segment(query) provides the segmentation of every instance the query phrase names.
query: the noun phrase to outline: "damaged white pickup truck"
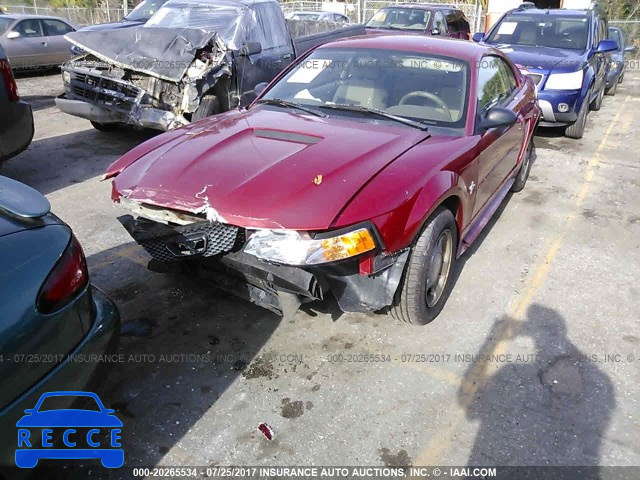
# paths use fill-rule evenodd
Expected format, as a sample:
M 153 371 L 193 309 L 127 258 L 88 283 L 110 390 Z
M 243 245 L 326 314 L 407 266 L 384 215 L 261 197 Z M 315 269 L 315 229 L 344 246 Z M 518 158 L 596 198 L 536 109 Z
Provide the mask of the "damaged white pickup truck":
M 363 26 L 349 26 L 292 40 L 280 7 L 275 0 L 169 0 L 144 25 L 114 30 L 80 31 L 67 34 L 65 38 L 85 53 L 74 58 L 61 67 L 65 93 L 55 101 L 61 111 L 90 120 L 93 126 L 100 130 L 110 130 L 122 125 L 167 130 L 246 104 L 252 99 L 256 85 L 270 81 L 293 61 L 297 53 L 337 38 L 363 34 Z

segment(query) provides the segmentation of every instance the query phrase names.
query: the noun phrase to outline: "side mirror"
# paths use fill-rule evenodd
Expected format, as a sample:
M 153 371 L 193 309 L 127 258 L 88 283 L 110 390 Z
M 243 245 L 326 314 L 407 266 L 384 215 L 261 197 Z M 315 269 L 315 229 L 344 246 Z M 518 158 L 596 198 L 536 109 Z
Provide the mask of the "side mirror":
M 506 127 L 514 125 L 517 120 L 517 115 L 511 110 L 501 107 L 493 107 L 483 116 L 481 118 L 478 125 L 480 129 L 487 130 L 493 128 Z
M 8 33 L 6 38 L 9 39 L 13 39 L 18 38 L 20 37 L 20 33 L 16 31 L 12 31 Z
M 114 409 L 105 409 L 104 413 L 108 414 L 112 414 L 116 412 L 115 411 Z
M 24 412 L 26 414 L 30 414 L 34 413 L 34 409 L 25 409 Z
M 626 47 L 625 46 L 624 52 L 629 53 L 634 53 L 637 49 L 638 48 L 634 45 L 630 45 Z
M 473 33 L 472 40 L 475 42 L 481 42 L 484 38 L 484 32 L 478 32 L 474 34 Z
M 598 45 L 596 51 L 596 53 L 606 53 L 608 52 L 615 51 L 618 49 L 618 45 L 616 41 L 612 40 L 602 40 Z
M 431 32 L 431 35 L 440 35 L 441 33 L 439 29 L 437 28 L 433 28 Z
M 268 82 L 261 82 L 254 87 L 254 94 L 257 96 L 259 96 L 264 90 L 268 85 Z
M 262 45 L 258 42 L 246 42 L 239 50 L 239 55 L 244 56 L 250 56 L 256 54 L 262 53 Z

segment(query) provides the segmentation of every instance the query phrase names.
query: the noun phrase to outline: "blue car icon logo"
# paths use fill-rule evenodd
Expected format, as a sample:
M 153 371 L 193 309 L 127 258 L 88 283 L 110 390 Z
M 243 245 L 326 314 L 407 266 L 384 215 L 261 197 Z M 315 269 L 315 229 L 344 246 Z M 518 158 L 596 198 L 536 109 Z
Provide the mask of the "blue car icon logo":
M 18 446 L 15 452 L 15 464 L 21 468 L 34 468 L 40 459 L 100 459 L 103 466 L 109 468 L 120 468 L 124 462 L 124 453 L 121 447 L 121 432 L 122 422 L 113 414 L 114 410 L 105 408 L 96 393 L 77 391 L 48 392 L 41 396 L 34 408 L 25 410 L 25 415 L 17 422 L 18 434 Z M 83 409 L 66 407 L 75 401 L 81 401 L 90 408 Z M 64 408 L 57 408 L 57 405 L 64 405 Z

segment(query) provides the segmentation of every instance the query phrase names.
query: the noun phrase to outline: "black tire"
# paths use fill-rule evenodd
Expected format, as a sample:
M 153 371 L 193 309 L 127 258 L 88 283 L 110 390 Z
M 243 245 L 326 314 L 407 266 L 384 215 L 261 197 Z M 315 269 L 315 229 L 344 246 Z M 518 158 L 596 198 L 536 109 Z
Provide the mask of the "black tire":
M 578 139 L 582 138 L 585 129 L 586 123 L 587 118 L 589 110 L 588 100 L 585 99 L 578 114 L 578 117 L 576 121 L 565 129 L 565 136 L 569 138 Z
M 416 325 L 425 325 L 431 322 L 441 311 L 450 293 L 453 284 L 452 280 L 457 248 L 457 229 L 453 214 L 447 208 L 439 207 L 431 216 L 417 241 L 413 247 L 400 285 L 390 312 L 394 318 Z M 445 243 L 449 243 L 450 251 L 443 247 L 443 238 Z M 433 278 L 429 279 L 430 273 L 432 277 L 437 275 L 436 285 L 433 285 Z M 434 266 L 438 267 L 438 273 L 429 269 Z M 442 279 L 441 275 L 445 272 L 442 268 L 446 268 L 446 273 Z M 441 256 L 437 257 L 440 250 Z
M 605 90 L 605 94 L 608 96 L 614 96 L 616 93 L 618 85 L 618 83 L 616 80 L 611 87 Z
M 121 127 L 119 123 L 102 123 L 91 121 L 90 122 L 94 128 L 100 131 L 113 131 Z
M 214 95 L 206 95 L 202 97 L 202 98 L 197 110 L 193 113 L 192 118 L 192 122 L 200 120 L 216 114 L 220 112 L 220 103 L 218 97 Z
M 530 171 L 532 165 L 535 159 L 535 148 L 534 141 L 532 136 L 525 152 L 523 161 L 519 171 L 513 184 L 510 191 L 516 193 L 521 191 L 525 187 Z
M 590 106 L 589 106 L 592 111 L 598 111 L 601 109 L 605 92 L 605 86 L 603 85 L 597 97 L 591 102 Z

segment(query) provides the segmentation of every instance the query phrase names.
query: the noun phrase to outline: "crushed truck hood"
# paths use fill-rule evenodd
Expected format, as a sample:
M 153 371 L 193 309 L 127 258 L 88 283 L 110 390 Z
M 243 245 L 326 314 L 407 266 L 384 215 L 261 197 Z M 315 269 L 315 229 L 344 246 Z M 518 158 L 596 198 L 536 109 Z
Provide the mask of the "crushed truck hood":
M 65 38 L 74 45 L 96 56 L 101 60 L 115 65 L 121 68 L 125 68 L 140 72 L 169 81 L 178 82 L 182 79 L 186 71 L 193 60 L 198 49 L 203 48 L 217 34 L 203 29 L 187 28 L 180 29 L 155 27 L 151 28 L 139 26 L 137 27 L 90 31 L 78 31 L 66 34 Z
M 185 128 L 159 136 L 139 146 L 109 167 L 105 177 L 114 177 L 114 200 L 124 198 L 131 202 L 187 212 L 205 214 L 210 219 L 245 227 L 311 230 L 328 228 L 359 190 L 380 171 L 400 155 L 429 136 L 428 132 L 388 123 L 362 122 L 337 118 L 323 119 L 260 106 L 244 112 L 233 111 L 222 115 L 215 121 L 200 122 Z

